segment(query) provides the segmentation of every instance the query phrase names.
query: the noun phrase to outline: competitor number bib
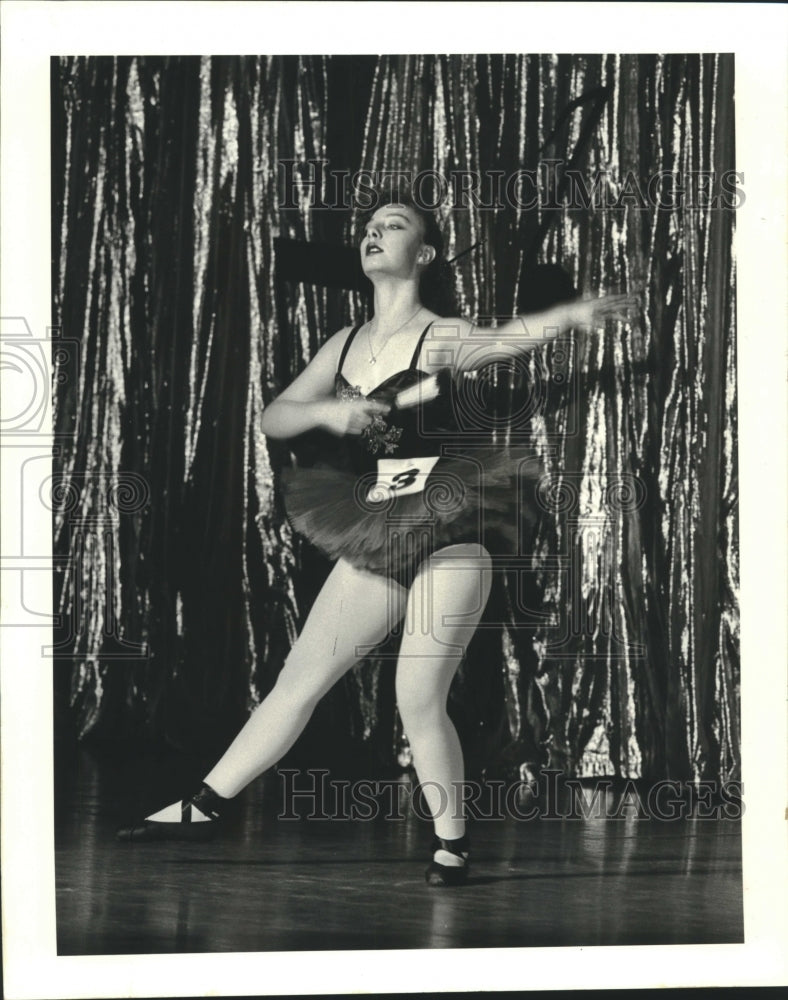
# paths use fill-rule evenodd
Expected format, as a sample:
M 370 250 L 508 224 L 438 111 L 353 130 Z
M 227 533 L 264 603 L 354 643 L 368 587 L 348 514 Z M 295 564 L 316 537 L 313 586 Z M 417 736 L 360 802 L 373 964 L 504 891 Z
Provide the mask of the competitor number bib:
M 419 493 L 424 490 L 428 476 L 439 460 L 439 456 L 429 457 L 394 459 L 377 459 L 377 479 L 367 495 L 367 500 L 380 502 L 393 496 Z

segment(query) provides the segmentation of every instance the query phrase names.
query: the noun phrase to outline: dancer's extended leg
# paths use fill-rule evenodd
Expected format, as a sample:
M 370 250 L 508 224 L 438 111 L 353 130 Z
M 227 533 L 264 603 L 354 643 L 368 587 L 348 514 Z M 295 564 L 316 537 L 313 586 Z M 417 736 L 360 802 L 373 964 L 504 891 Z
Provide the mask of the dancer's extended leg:
M 379 643 L 403 616 L 407 591 L 384 577 L 355 569 L 341 560 L 334 568 L 320 592 L 271 692 L 254 712 L 226 752 L 204 780 L 220 799 L 231 798 L 252 780 L 277 762 L 300 735 L 318 701 L 369 648 Z M 148 817 L 149 823 L 179 823 L 182 818 L 182 802 L 177 802 Z M 193 805 L 187 822 L 207 821 L 208 817 Z M 121 839 L 146 839 L 129 835 Z
M 394 582 L 381 576 L 357 570 L 341 560 L 335 567 L 314 603 L 303 629 L 287 659 L 274 688 L 253 714 L 223 757 L 204 780 L 223 797 L 232 797 L 252 780 L 279 760 L 300 735 L 317 703 L 353 664 L 363 657 L 371 647 L 381 642 L 404 614 L 406 592 Z
M 461 784 L 464 778 L 463 758 L 457 733 L 447 713 L 447 700 L 452 679 L 481 617 L 489 595 L 491 580 L 491 561 L 486 549 L 476 544 L 458 544 L 439 550 L 423 563 L 408 595 L 404 632 L 397 667 L 396 688 L 398 705 L 404 728 L 413 752 L 415 768 L 434 822 L 437 837 L 464 845 L 465 824 L 462 809 Z M 434 858 L 444 866 L 463 867 L 463 856 L 441 848 Z

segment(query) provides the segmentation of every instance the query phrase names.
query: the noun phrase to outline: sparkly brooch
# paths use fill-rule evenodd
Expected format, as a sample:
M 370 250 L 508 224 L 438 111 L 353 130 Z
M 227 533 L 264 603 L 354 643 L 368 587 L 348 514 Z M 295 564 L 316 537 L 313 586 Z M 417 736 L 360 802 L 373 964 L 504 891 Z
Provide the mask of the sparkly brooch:
M 354 386 L 348 385 L 344 387 L 337 389 L 337 398 L 343 401 L 349 401 L 362 397 L 360 386 Z
M 369 451 L 374 454 L 383 449 L 385 454 L 391 454 L 396 450 L 400 438 L 403 432 L 401 428 L 389 427 L 381 416 L 375 416 L 371 422 L 362 432 L 361 436 L 364 440 Z M 348 385 L 337 390 L 337 398 L 343 401 L 349 401 L 364 397 L 359 386 Z
M 400 438 L 403 432 L 402 428 L 389 427 L 381 416 L 375 416 L 372 421 L 362 432 L 362 436 L 366 441 L 367 447 L 372 454 L 377 454 L 380 449 L 384 449 L 385 454 L 391 454 L 396 450 Z

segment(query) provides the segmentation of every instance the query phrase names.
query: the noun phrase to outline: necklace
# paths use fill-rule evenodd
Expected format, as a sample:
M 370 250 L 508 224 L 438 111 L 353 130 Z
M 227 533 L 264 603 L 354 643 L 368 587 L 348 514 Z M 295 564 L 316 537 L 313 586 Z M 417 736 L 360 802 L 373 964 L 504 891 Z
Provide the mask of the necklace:
M 367 325 L 366 330 L 370 355 L 369 365 L 373 365 L 377 363 L 377 359 L 394 336 L 415 319 L 418 314 L 422 311 L 423 307 L 421 304 L 414 314 L 407 319 L 390 334 L 380 349 L 377 355 L 373 352 L 370 332 L 371 320 Z

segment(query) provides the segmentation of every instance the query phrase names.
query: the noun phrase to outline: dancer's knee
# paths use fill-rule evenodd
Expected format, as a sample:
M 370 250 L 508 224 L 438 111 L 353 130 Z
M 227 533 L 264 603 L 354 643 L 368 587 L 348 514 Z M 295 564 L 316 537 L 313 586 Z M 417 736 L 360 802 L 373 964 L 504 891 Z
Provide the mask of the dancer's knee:
M 285 665 L 279 675 L 270 696 L 280 703 L 285 704 L 296 714 L 305 709 L 312 710 L 320 699 L 323 693 L 321 687 L 316 684 L 313 678 L 306 677 L 300 672 L 287 669 L 287 665 Z
M 423 731 L 433 731 L 437 727 L 442 726 L 448 718 L 446 707 L 446 698 L 443 693 L 431 692 L 426 692 L 417 685 L 409 683 L 405 684 L 399 683 L 396 690 L 397 707 L 405 729 L 409 735 L 414 735 Z
M 312 651 L 303 648 L 297 640 L 287 657 L 278 677 L 272 693 L 278 700 L 289 703 L 295 710 L 304 707 L 313 708 L 352 663 L 338 665 L 332 661 L 328 670 L 326 661 L 322 658 L 317 659 Z

